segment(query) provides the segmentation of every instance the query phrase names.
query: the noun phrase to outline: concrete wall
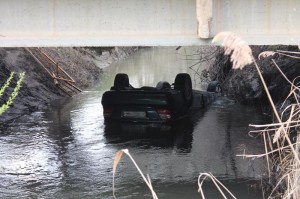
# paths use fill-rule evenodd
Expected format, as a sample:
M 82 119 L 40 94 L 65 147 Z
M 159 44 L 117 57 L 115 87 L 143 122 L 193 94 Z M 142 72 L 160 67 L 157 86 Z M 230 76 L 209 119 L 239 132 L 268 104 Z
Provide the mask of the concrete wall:
M 195 4 L 195 0 L 83 0 L 0 0 L 0 39 L 4 40 L 0 45 L 18 45 L 18 43 L 28 46 L 32 45 L 64 45 L 75 46 L 82 45 L 94 46 L 146 45 L 166 45 L 174 43 L 186 37 L 192 37 L 196 42 L 197 24 Z
M 233 31 L 237 34 L 242 36 L 242 38 L 253 44 L 283 44 L 300 45 L 300 0 L 214 0 L 213 9 L 213 25 L 212 35 L 222 31 Z
M 219 31 L 231 31 L 235 32 L 252 44 L 296 44 L 300 42 L 299 36 L 300 14 L 300 0 L 194 0 L 68 0 L 0 0 L 0 46 L 115 46 L 170 45 L 174 46 L 181 45 L 196 45 L 209 44 L 211 38 Z M 200 25 L 198 28 L 198 20 Z

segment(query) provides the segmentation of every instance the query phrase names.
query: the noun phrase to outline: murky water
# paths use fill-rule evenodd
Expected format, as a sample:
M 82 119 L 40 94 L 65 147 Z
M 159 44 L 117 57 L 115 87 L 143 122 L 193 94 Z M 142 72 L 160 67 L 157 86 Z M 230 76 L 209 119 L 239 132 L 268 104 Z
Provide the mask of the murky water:
M 84 92 L 74 98 L 57 101 L 45 112 L 37 112 L 19 119 L 12 123 L 1 126 L 0 143 L 0 198 L 112 198 L 112 169 L 114 156 L 118 150 L 127 148 L 145 173 L 150 174 L 153 186 L 160 198 L 200 198 L 197 185 L 197 179 L 200 172 L 211 172 L 218 178 L 239 198 L 263 198 L 255 181 L 260 179 L 263 163 L 237 157 L 245 149 L 250 153 L 258 153 L 263 149 L 259 140 L 248 136 L 248 123 L 264 123 L 264 119 L 259 110 L 237 104 L 225 98 L 221 98 L 209 107 L 191 113 L 188 118 L 172 126 L 142 126 L 121 124 L 105 125 L 103 119 L 101 101 L 102 93 L 112 85 L 114 75 L 118 72 L 127 72 L 133 86 L 152 85 L 161 80 L 173 81 L 178 72 L 190 72 L 187 67 L 191 62 L 186 62 L 181 55 L 178 55 L 174 48 L 151 48 L 142 50 L 123 62 L 106 69 L 101 83 L 97 87 Z M 119 165 L 116 176 L 116 198 L 151 198 L 150 193 L 138 172 L 128 158 L 124 156 Z M 222 198 L 209 181 L 204 185 L 207 198 Z

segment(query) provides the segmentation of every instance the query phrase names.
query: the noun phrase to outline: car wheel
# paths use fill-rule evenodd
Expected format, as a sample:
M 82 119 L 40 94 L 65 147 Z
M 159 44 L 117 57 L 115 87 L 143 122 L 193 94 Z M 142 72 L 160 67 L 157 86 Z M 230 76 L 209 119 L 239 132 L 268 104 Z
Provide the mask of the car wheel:
M 222 88 L 220 83 L 217 81 L 213 81 L 209 83 L 207 89 L 208 93 L 209 92 L 221 93 L 222 92 Z
M 161 81 L 157 83 L 156 88 L 159 90 L 164 90 L 171 89 L 171 85 L 167 82 L 165 81 Z
M 118 73 L 115 77 L 114 82 L 114 89 L 121 89 L 127 87 L 129 87 L 129 78 L 127 74 L 122 73 Z
M 188 107 L 192 106 L 193 98 L 192 83 L 190 75 L 186 73 L 179 73 L 181 74 L 177 74 L 176 79 L 175 77 L 174 88 L 175 90 L 179 90 L 182 93 L 184 100 Z

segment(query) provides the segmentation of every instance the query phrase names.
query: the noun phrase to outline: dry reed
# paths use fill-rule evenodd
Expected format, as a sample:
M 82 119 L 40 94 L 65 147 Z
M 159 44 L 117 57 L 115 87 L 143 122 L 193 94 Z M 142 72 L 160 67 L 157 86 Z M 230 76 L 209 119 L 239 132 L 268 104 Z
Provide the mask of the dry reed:
M 249 48 L 243 41 L 234 34 L 229 32 L 228 32 L 218 34 L 213 41 L 218 41 L 222 40 L 222 45 L 225 49 L 225 54 L 231 55 L 231 60 L 233 63 L 233 68 L 237 69 L 237 68 L 241 69 L 248 64 L 253 63 L 256 69 L 264 88 L 277 121 L 276 123 L 263 125 L 251 125 L 251 126 L 259 129 L 254 132 L 259 132 L 264 139 L 265 149 L 265 153 L 257 155 L 240 155 L 244 157 L 255 158 L 265 157 L 266 159 L 269 176 L 271 179 L 271 174 L 276 176 L 276 185 L 271 185 L 272 189 L 268 198 L 300 198 L 300 188 L 299 183 L 300 177 L 299 142 L 297 141 L 294 144 L 291 138 L 291 134 L 294 130 L 298 135 L 299 121 L 300 105 L 298 100 L 299 96 L 299 87 L 294 84 L 295 80 L 292 81 L 288 79 L 274 60 L 272 59 L 273 63 L 286 80 L 291 86 L 291 90 L 288 97 L 294 97 L 294 103 L 288 106 L 283 110 L 280 116 L 270 93 L 258 65 Z M 276 51 L 277 52 L 269 51 L 259 54 L 259 59 L 275 55 L 276 54 L 289 57 L 291 58 L 300 59 L 300 52 Z M 290 115 L 286 118 L 284 116 L 286 115 Z M 300 139 L 297 135 L 297 140 Z
M 236 198 L 222 183 L 211 173 L 200 173 L 199 177 L 198 178 L 198 188 L 199 186 L 198 192 L 202 193 L 201 194 L 202 199 L 205 199 L 204 192 L 202 188 L 204 182 L 206 178 L 210 178 L 216 187 L 217 189 L 224 199 L 228 199 L 223 191 L 224 189 L 232 198 L 236 199 Z
M 253 61 L 252 51 L 248 44 L 233 33 L 231 32 L 221 32 L 215 36 L 212 42 L 214 43 L 218 42 L 222 42 L 222 46 L 223 46 L 225 51 L 224 54 L 227 55 L 231 55 L 231 60 L 233 64 L 232 68 L 235 69 L 242 69 L 247 65 L 253 63 L 254 59 Z
M 129 157 L 141 175 L 144 181 L 147 185 L 151 192 L 153 199 L 158 199 L 158 198 L 152 186 L 152 184 L 149 176 L 147 173 L 147 179 L 146 177 L 142 172 L 141 170 L 133 158 L 130 154 L 128 150 L 129 149 L 123 149 L 119 151 L 118 151 L 115 157 L 113 167 L 113 194 L 114 198 L 116 198 L 115 193 L 115 183 L 114 181 L 117 167 L 120 160 L 124 152 L 128 157 Z

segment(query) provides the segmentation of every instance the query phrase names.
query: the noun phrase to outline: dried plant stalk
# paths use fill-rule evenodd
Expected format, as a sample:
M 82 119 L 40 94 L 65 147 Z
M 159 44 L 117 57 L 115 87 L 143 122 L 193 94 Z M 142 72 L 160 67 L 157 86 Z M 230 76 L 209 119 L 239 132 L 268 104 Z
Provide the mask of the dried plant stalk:
M 296 104 L 293 104 L 285 108 L 280 116 L 275 106 L 273 99 L 269 92 L 266 84 L 259 67 L 253 56 L 251 51 L 249 51 L 242 40 L 232 33 L 225 32 L 218 34 L 213 41 L 218 41 L 222 40 L 222 44 L 224 47 L 226 56 L 227 55 L 231 54 L 231 59 L 234 69 L 238 68 L 242 69 L 247 64 L 253 63 L 256 69 L 278 123 L 262 125 L 249 125 L 258 128 L 264 128 L 255 131 L 263 135 L 265 146 L 265 153 L 257 155 L 238 155 L 240 156 L 253 158 L 254 157 L 266 157 L 268 164 L 268 171 L 271 172 L 269 163 L 271 160 L 272 167 L 277 169 L 275 173 L 277 176 L 277 183 L 273 189 L 269 198 L 277 198 L 278 196 L 281 198 L 300 198 L 300 188 L 299 183 L 300 177 L 299 142 L 300 136 L 297 137 L 296 143 L 292 143 L 290 136 L 291 128 L 298 130 L 299 126 L 300 108 L 299 99 L 299 85 L 295 85 L 295 81 L 290 81 L 281 70 L 277 63 L 272 59 L 273 63 L 281 74 L 291 86 L 291 90 L 288 97 L 294 96 Z M 300 59 L 300 52 L 278 51 L 267 51 L 260 54 L 258 58 L 260 59 L 275 55 L 276 54 L 296 59 Z M 286 121 L 283 121 L 283 114 L 289 110 L 289 116 Z M 287 188 L 285 189 L 280 188 L 284 183 Z M 273 141 L 271 144 L 271 133 L 273 136 Z M 277 154 L 269 159 L 269 155 Z M 268 137 L 268 142 L 266 138 L 266 132 Z M 285 190 L 283 193 L 279 190 Z M 268 146 L 271 150 L 267 150 Z
M 233 63 L 233 69 L 242 69 L 247 65 L 253 63 L 252 55 L 252 51 L 248 44 L 244 41 L 240 39 L 237 35 L 231 32 L 221 32 L 215 36 L 212 42 L 214 43 L 218 42 L 222 42 L 221 44 L 224 48 L 225 52 L 223 53 L 226 55 L 231 55 L 231 60 Z
M 222 183 L 218 180 L 217 179 L 212 173 L 200 173 L 199 177 L 198 178 L 198 188 L 199 186 L 198 192 L 200 192 L 203 199 L 205 199 L 204 192 L 202 188 L 204 182 L 207 177 L 209 177 L 212 181 L 224 199 L 228 199 L 227 198 L 222 189 L 221 190 L 221 186 L 227 193 L 229 193 L 232 198 L 236 199 L 236 198 Z
M 148 174 L 146 179 L 145 175 L 142 172 L 133 158 L 130 154 L 128 150 L 129 149 L 123 149 L 117 152 L 114 160 L 113 169 L 113 194 L 114 198 L 116 198 L 115 193 L 115 184 L 114 180 L 117 167 L 120 160 L 124 152 L 128 157 L 129 157 L 141 175 L 145 183 L 146 183 L 152 194 L 153 199 L 158 199 L 158 198 L 152 186 L 152 184 L 149 176 Z

